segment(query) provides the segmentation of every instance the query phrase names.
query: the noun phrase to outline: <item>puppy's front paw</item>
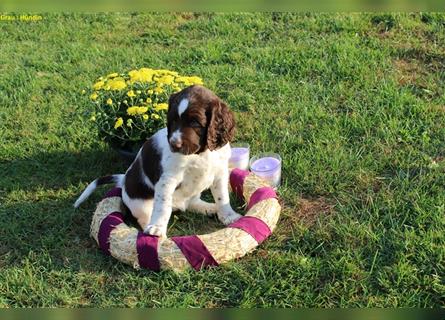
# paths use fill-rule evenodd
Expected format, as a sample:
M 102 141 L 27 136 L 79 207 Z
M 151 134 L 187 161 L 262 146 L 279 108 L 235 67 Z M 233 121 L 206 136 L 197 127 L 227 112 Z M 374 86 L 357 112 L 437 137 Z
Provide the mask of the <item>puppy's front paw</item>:
M 208 216 L 214 216 L 217 212 L 217 208 L 215 203 L 206 203 L 203 207 L 201 211 L 204 214 Z
M 221 222 L 225 225 L 228 225 L 236 221 L 243 216 L 241 216 L 241 215 L 232 210 L 229 211 L 220 213 L 218 213 L 218 217 Z
M 159 225 L 148 225 L 144 230 L 144 234 L 146 234 L 156 236 L 163 238 L 167 238 L 166 237 L 167 228 Z

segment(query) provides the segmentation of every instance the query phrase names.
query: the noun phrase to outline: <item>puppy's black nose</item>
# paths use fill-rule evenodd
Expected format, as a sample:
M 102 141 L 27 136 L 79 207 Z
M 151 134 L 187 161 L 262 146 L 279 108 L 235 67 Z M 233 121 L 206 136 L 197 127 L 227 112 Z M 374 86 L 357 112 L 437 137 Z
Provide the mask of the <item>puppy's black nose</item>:
M 172 146 L 177 149 L 180 149 L 182 146 L 182 141 L 178 141 L 180 140 L 172 142 Z
M 176 152 L 180 150 L 181 150 L 182 146 L 183 145 L 181 140 L 171 140 L 170 142 L 170 146 L 172 150 L 172 151 Z

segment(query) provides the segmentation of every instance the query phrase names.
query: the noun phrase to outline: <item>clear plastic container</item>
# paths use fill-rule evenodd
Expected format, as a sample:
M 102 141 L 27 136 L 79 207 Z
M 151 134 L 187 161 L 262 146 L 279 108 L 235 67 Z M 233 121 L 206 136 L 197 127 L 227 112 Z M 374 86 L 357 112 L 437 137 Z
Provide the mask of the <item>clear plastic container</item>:
M 275 188 L 279 186 L 281 182 L 281 172 L 282 160 L 280 156 L 275 153 L 268 152 L 264 153 L 261 153 L 251 158 L 249 163 L 251 172 L 267 181 L 271 186 Z
M 229 167 L 230 169 L 237 168 L 245 170 L 248 170 L 249 166 L 250 148 L 249 144 L 247 143 L 234 143 L 232 144 L 231 145 L 231 157 L 229 160 Z

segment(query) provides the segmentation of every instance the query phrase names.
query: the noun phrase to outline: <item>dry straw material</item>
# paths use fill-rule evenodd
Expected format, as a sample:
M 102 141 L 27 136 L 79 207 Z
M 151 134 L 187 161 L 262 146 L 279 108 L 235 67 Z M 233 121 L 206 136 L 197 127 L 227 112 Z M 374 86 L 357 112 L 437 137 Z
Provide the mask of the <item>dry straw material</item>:
M 183 238 L 193 238 L 193 245 L 189 247 L 180 247 L 181 243 L 174 238 L 157 239 L 157 245 L 154 249 L 153 259 L 155 259 L 161 269 L 168 269 L 176 271 L 182 271 L 192 268 L 199 269 L 204 266 L 221 264 L 241 257 L 250 252 L 274 230 L 280 215 L 281 207 L 276 197 L 268 197 L 253 204 L 240 221 L 220 230 L 211 233 Z M 137 269 L 141 269 L 140 256 L 143 253 L 138 251 L 137 241 L 139 232 L 136 228 L 130 227 L 124 223 L 109 226 L 110 231 L 108 236 L 109 254 L 120 261 L 130 265 Z M 121 196 L 113 196 L 104 199 L 99 203 L 94 213 L 91 225 L 91 235 L 100 245 L 100 233 L 104 230 L 103 222 L 111 213 L 122 212 L 123 206 Z M 247 204 L 255 192 L 269 186 L 262 179 L 250 174 L 243 179 L 243 196 Z M 202 259 L 202 266 L 196 266 L 196 259 Z

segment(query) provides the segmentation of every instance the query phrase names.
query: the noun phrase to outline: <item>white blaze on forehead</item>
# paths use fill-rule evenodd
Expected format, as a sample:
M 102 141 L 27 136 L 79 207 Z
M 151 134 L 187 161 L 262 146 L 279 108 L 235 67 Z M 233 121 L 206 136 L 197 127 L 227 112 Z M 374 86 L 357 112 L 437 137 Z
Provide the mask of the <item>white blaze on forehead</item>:
M 183 99 L 182 99 L 178 106 L 178 115 L 181 116 L 183 112 L 187 109 L 189 102 L 189 100 L 185 98 Z
M 170 142 L 174 142 L 181 141 L 182 135 L 181 131 L 179 130 L 177 130 L 173 132 L 170 138 Z

